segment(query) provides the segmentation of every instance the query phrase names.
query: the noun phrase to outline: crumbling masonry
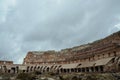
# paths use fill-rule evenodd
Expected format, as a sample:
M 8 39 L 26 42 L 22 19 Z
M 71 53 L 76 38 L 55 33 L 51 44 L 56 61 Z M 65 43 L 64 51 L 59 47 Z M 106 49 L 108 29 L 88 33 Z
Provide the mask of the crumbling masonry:
M 119 72 L 120 70 L 120 31 L 119 31 L 103 39 L 96 41 L 95 42 L 83 45 L 74 47 L 72 48 L 64 49 L 60 51 L 32 51 L 28 52 L 25 58 L 24 59 L 23 64 L 13 64 L 13 62 L 11 61 L 0 61 L 0 68 L 1 72 L 6 73 L 17 73 L 22 72 L 27 73 L 36 71 L 40 71 L 41 73 L 48 72 L 66 73 L 79 72 L 115 72 Z

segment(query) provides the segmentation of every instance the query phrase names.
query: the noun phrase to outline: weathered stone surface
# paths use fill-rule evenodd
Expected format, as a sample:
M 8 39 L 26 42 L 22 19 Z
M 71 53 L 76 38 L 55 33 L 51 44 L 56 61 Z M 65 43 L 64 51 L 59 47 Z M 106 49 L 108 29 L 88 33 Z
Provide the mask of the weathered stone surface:
M 120 31 L 119 31 L 103 39 L 92 42 L 94 43 L 89 43 L 84 45 L 78 46 L 71 48 L 64 49 L 60 51 L 48 50 L 50 51 L 32 51 L 28 52 L 25 58 L 24 59 L 23 64 L 13 64 L 13 62 L 11 61 L 0 61 L 0 69 L 1 73 L 17 73 L 22 72 L 27 73 L 38 71 L 41 73 L 53 72 L 58 74 L 65 73 L 71 73 L 88 72 L 93 72 L 91 73 L 100 72 L 116 72 L 120 71 Z

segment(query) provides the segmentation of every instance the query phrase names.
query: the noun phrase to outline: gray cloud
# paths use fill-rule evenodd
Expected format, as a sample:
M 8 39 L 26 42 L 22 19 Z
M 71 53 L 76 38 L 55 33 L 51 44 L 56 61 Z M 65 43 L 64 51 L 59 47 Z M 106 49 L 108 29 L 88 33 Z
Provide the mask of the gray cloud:
M 88 0 L 84 1 L 84 0 L 37 0 L 16 0 L 16 6 L 12 9 L 6 14 L 6 19 L 5 23 L 1 22 L 0 27 L 0 43 L 1 43 L 0 47 L 1 59 L 6 59 L 15 61 L 15 63 L 21 63 L 23 59 L 28 51 L 37 50 L 48 50 L 53 49 L 58 50 L 75 46 L 86 43 L 91 42 L 98 39 L 103 38 L 108 35 L 120 29 L 119 25 L 116 27 L 115 25 L 120 24 L 120 9 L 119 11 L 120 5 L 119 6 L 120 2 L 119 0 L 93 0 L 95 1 Z

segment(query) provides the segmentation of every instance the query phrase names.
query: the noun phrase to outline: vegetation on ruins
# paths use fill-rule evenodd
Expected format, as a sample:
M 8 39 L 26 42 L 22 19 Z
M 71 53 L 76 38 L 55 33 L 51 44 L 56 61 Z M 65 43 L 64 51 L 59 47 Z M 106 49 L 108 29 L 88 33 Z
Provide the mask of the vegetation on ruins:
M 0 77 L 3 77 L 1 78 L 3 79 L 0 78 L 0 80 L 114 80 L 119 80 L 120 78 L 116 78 L 117 75 L 120 75 L 120 73 L 116 73 L 114 77 L 112 73 L 90 73 L 92 74 L 88 73 L 79 73 L 65 74 L 57 74 L 50 72 L 51 73 L 38 74 L 38 72 L 33 72 L 31 73 L 20 73 L 16 75 L 6 74 L 1 74 Z
M 28 73 L 21 73 L 17 75 L 16 79 L 25 80 L 34 80 L 36 76 L 34 75 L 36 74 Z

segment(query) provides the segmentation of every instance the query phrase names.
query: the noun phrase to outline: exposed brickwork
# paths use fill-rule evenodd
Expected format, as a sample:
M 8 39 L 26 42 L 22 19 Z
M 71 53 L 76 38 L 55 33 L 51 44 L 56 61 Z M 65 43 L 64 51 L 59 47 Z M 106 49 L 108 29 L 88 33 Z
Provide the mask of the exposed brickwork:
M 92 61 L 97 60 L 103 58 L 105 58 L 111 56 L 115 56 L 119 55 L 119 51 L 120 37 L 119 32 L 115 33 L 103 39 L 96 41 L 95 42 L 84 45 L 71 48 L 65 49 L 62 50 L 58 52 L 54 51 L 48 51 L 38 52 L 40 51 L 33 52 L 35 51 L 28 52 L 28 53 L 25 59 L 24 60 L 24 64 L 36 64 L 51 63 L 51 64 L 56 63 L 66 63 L 64 64 L 69 63 L 79 62 L 86 61 Z
M 0 61 L 0 65 L 12 65 L 13 63 L 13 61 Z
M 30 72 L 38 70 L 39 71 L 43 72 L 47 72 L 51 71 L 60 73 L 73 72 L 101 72 L 116 71 L 120 71 L 120 32 L 117 32 L 103 39 L 95 41 L 95 42 L 79 46 L 78 46 L 71 48 L 64 49 L 60 51 L 32 51 L 28 52 L 25 58 L 24 59 L 23 64 L 19 65 L 16 65 L 14 64 L 10 66 L 6 65 L 4 66 L 2 65 L 1 68 L 4 72 L 13 72 L 15 73 L 20 71 L 18 70 L 22 70 L 24 72 Z M 5 62 L 0 62 L 0 65 L 3 64 Z

